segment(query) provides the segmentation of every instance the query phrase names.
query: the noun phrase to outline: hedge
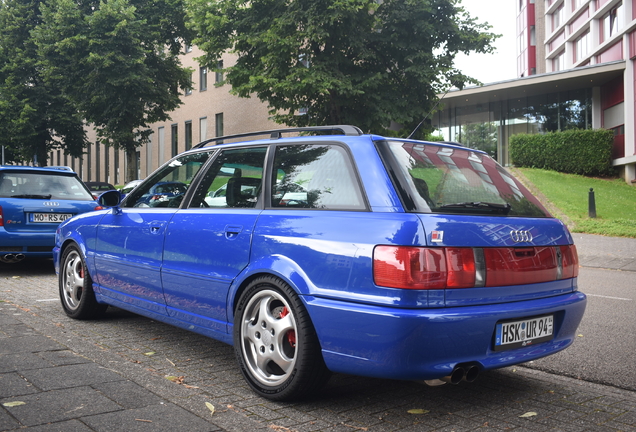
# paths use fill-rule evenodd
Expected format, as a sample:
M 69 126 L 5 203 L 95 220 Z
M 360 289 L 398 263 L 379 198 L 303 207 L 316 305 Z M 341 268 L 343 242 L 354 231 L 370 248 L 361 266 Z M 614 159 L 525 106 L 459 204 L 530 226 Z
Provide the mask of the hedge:
M 534 135 L 520 134 L 511 136 L 509 142 L 509 152 L 511 161 L 515 166 L 546 169 L 566 173 L 590 176 L 598 176 L 615 175 L 615 170 L 612 165 L 613 131 L 601 129 L 589 130 L 571 130 Z

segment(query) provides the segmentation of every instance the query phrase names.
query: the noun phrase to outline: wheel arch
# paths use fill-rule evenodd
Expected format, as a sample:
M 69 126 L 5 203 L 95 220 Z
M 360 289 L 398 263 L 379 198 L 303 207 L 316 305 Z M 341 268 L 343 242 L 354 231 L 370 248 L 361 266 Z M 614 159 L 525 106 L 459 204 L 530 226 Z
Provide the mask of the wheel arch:
M 297 263 L 288 257 L 281 255 L 272 255 L 253 262 L 236 278 L 228 293 L 228 323 L 233 322 L 236 309 L 239 300 L 242 294 L 252 281 L 262 276 L 273 276 L 279 278 L 291 287 L 305 305 L 303 296 L 311 293 L 314 286 L 309 279 L 307 275 Z

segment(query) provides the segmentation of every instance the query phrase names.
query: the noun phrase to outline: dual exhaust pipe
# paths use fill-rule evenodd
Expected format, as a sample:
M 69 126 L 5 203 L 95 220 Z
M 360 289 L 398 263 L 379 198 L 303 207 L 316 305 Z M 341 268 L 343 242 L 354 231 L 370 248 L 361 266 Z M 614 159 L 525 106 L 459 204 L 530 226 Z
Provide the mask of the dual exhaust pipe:
M 6 263 L 16 263 L 21 261 L 25 259 L 25 255 L 21 253 L 16 253 L 18 254 L 10 254 L 0 255 L 0 261 Z
M 474 382 L 477 378 L 480 372 L 480 367 L 476 364 L 458 364 L 453 370 L 450 375 L 437 379 L 429 380 L 425 380 L 425 383 L 430 386 L 440 386 L 449 383 L 455 385 L 463 381 L 468 382 Z

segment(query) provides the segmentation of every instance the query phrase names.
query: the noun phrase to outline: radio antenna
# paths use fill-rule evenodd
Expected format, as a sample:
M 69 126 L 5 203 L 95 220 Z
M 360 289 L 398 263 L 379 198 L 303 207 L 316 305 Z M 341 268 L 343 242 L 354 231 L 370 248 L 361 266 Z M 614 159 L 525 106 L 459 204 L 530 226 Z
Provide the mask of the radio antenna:
M 432 113 L 435 110 L 442 100 L 450 90 L 450 89 L 454 87 L 454 82 L 451 82 L 451 85 L 445 92 L 438 100 L 433 107 L 429 112 L 423 119 L 415 128 L 407 138 L 407 139 L 411 139 L 411 138 L 419 129 L 422 125 L 429 117 Z

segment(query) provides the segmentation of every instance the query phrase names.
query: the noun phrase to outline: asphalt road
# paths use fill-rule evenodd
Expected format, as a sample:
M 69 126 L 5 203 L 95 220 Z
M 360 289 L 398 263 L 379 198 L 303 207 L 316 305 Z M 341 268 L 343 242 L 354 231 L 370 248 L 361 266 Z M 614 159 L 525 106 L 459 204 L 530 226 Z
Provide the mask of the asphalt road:
M 633 333 L 636 326 L 636 272 L 632 272 L 582 267 L 579 276 L 579 289 L 588 295 L 587 308 L 578 332 L 578 337 L 574 344 L 560 353 L 532 362 L 526 366 L 549 372 L 597 383 L 610 385 L 625 389 L 636 390 L 636 365 L 634 361 L 636 350 L 636 338 Z

